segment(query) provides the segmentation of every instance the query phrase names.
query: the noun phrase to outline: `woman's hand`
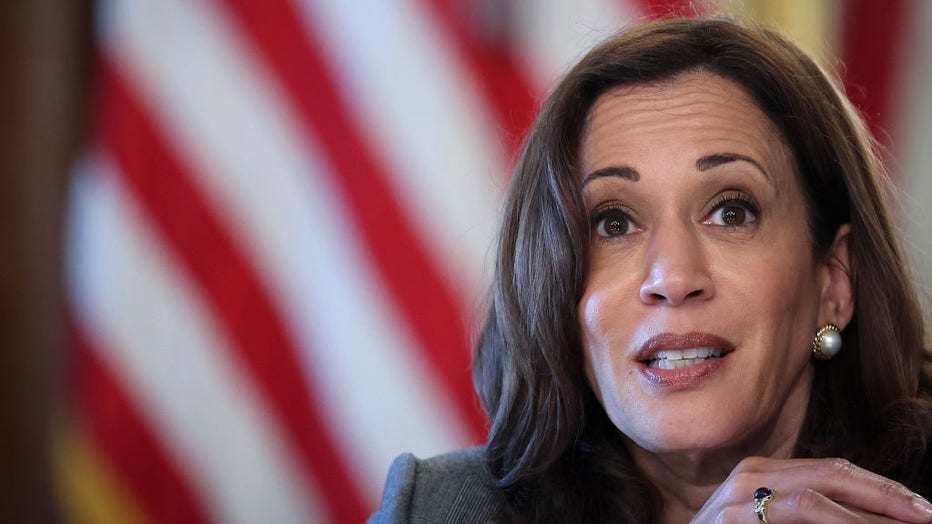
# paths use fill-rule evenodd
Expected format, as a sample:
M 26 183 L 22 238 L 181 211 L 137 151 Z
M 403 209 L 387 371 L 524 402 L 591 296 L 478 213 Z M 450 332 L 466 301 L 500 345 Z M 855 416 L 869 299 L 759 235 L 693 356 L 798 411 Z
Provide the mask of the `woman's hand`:
M 766 516 L 770 524 L 813 523 L 823 524 L 844 523 L 900 523 L 923 524 L 932 523 L 932 506 L 901 484 L 858 467 L 846 460 L 834 458 L 822 459 L 792 459 L 782 460 L 752 457 L 740 462 L 693 519 L 693 523 L 753 523 L 754 491 L 760 487 L 769 487 L 777 492 L 766 506 Z

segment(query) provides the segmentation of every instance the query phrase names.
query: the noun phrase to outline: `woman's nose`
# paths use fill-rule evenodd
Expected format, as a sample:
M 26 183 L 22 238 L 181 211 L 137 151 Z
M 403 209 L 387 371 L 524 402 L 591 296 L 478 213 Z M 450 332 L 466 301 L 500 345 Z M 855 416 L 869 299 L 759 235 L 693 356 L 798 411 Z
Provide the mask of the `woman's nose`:
M 657 232 L 651 240 L 645 261 L 648 265 L 645 278 L 640 288 L 640 299 L 646 304 L 654 305 L 667 304 L 673 306 L 678 306 L 688 302 L 709 300 L 714 294 L 714 287 L 705 254 L 696 235 L 688 226 L 675 226 Z

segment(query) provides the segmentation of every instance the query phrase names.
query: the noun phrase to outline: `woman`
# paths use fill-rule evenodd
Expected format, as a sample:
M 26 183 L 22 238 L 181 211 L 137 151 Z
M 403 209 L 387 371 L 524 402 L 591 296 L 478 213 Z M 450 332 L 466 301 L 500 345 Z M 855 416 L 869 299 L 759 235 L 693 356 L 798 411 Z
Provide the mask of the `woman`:
M 777 34 L 724 21 L 683 19 L 656 22 L 608 40 L 585 56 L 549 97 L 535 123 L 512 182 L 500 237 L 491 309 L 475 355 L 474 379 L 492 424 L 486 447 L 424 461 L 405 455 L 394 463 L 376 521 L 657 522 L 932 522 L 932 506 L 918 495 L 932 496 L 932 356 L 924 349 L 923 322 L 887 205 L 887 180 L 868 131 L 846 98 L 810 58 Z

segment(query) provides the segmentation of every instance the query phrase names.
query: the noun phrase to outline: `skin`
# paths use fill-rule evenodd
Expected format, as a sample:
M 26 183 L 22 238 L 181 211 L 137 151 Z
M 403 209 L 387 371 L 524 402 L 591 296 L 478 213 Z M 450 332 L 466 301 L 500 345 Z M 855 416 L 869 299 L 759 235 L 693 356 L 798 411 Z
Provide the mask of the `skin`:
M 752 517 L 751 494 L 760 485 L 779 490 L 768 510 L 772 522 L 860 522 L 861 514 L 880 519 L 879 512 L 898 520 L 863 520 L 873 522 L 932 522 L 932 513 L 916 510 L 909 490 L 839 460 L 789 460 L 805 416 L 813 375 L 809 344 L 818 327 L 829 321 L 844 329 L 854 314 L 846 226 L 841 227 L 828 257 L 815 258 L 793 157 L 777 129 L 740 87 L 725 79 L 706 73 L 688 73 L 662 83 L 619 87 L 601 96 L 593 106 L 580 150 L 583 195 L 593 223 L 589 273 L 578 311 L 584 344 L 586 377 L 609 416 L 623 435 L 637 464 L 664 494 L 664 522 L 746 522 Z M 661 333 L 683 334 L 692 332 L 711 333 L 728 340 L 735 348 L 712 374 L 684 389 L 672 390 L 644 379 L 637 354 L 648 338 Z

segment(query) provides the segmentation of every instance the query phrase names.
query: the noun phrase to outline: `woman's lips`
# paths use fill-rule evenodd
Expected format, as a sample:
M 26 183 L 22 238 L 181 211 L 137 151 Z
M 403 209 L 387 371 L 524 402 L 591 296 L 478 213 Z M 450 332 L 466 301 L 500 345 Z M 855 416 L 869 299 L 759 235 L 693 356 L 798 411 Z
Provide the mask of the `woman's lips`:
M 648 368 L 671 369 L 675 369 L 703 363 L 710 360 L 722 357 L 726 351 L 717 347 L 700 347 L 683 350 L 662 350 L 655 353 L 651 359 L 647 361 Z
M 725 357 L 734 350 L 734 346 L 724 338 L 707 333 L 693 332 L 680 335 L 665 333 L 654 336 L 643 344 L 637 355 L 640 373 L 649 382 L 666 390 L 677 391 L 695 387 L 724 364 Z

